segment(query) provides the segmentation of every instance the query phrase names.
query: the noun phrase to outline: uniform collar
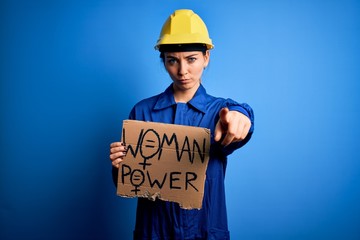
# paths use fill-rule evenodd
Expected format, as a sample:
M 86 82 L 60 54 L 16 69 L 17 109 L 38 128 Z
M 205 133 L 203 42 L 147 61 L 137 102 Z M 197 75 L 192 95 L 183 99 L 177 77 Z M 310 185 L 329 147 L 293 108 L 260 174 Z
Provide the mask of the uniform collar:
M 159 97 L 154 107 L 154 110 L 159 110 L 170 107 L 171 106 L 176 105 L 173 94 L 173 90 L 172 83 Z M 206 100 L 206 95 L 207 97 L 206 91 L 202 84 L 200 84 L 200 85 L 194 96 L 188 103 L 190 105 L 196 109 L 204 113 L 206 112 L 206 105 L 207 101 Z

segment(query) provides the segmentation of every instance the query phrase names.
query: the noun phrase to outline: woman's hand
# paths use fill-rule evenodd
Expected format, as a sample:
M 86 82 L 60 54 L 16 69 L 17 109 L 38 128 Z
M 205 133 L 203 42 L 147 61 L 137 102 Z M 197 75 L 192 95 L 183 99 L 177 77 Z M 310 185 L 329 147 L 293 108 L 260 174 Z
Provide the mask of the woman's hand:
M 124 143 L 120 142 L 115 142 L 110 144 L 110 160 L 112 161 L 112 165 L 117 168 L 121 167 L 120 166 L 120 164 L 123 160 L 123 159 L 126 155 L 127 148 Z
M 220 118 L 216 125 L 215 130 L 215 134 L 214 141 L 220 141 L 223 135 L 225 135 L 221 143 L 222 145 L 226 146 L 233 142 L 237 142 L 241 141 L 245 139 L 249 131 L 251 126 L 251 122 L 249 118 L 243 114 L 237 111 L 231 111 L 227 108 L 222 108 L 219 113 Z

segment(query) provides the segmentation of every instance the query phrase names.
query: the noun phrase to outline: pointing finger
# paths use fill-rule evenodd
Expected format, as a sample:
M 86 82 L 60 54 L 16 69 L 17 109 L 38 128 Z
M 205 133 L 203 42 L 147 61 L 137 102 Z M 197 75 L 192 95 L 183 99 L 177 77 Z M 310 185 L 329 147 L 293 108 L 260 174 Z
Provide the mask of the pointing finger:
M 222 127 L 220 121 L 221 120 L 219 120 L 216 125 L 214 134 L 215 136 L 214 135 L 214 139 L 217 143 L 218 140 L 219 142 L 222 136 L 223 130 L 222 132 Z
M 223 124 L 227 124 L 228 122 L 227 115 L 229 111 L 230 110 L 226 107 L 224 108 L 222 108 L 219 113 L 220 120 Z

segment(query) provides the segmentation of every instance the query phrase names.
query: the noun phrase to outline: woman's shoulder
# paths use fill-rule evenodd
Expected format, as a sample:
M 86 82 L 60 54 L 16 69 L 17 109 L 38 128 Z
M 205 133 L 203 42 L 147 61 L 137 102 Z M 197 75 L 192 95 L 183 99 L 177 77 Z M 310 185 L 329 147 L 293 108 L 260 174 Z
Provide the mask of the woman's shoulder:
M 142 120 L 146 120 L 146 116 L 149 116 L 153 110 L 158 98 L 159 98 L 160 94 L 159 94 L 141 100 L 134 105 L 130 113 L 129 118 L 132 119 Z
M 150 97 L 145 98 L 136 103 L 133 108 L 136 109 L 152 109 L 156 104 L 159 99 L 164 93 L 160 93 L 155 95 L 154 95 Z
M 171 84 L 165 91 L 158 94 L 144 99 L 135 104 L 134 108 L 154 108 L 157 103 L 160 102 L 160 104 L 168 104 L 173 102 L 173 100 L 172 89 Z

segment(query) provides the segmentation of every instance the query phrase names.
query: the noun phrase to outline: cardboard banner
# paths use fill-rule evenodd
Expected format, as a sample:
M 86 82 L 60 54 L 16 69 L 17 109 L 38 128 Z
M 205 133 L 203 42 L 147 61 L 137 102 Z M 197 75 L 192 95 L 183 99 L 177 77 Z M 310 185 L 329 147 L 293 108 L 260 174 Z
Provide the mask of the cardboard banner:
M 118 183 L 117 194 L 124 197 L 144 197 L 154 200 L 158 198 L 162 200 L 176 202 L 184 209 L 201 209 L 202 203 L 207 166 L 209 158 L 210 142 L 210 130 L 205 128 L 159 123 L 128 120 L 123 121 L 123 129 L 122 140 L 127 146 L 127 154 L 119 168 Z

